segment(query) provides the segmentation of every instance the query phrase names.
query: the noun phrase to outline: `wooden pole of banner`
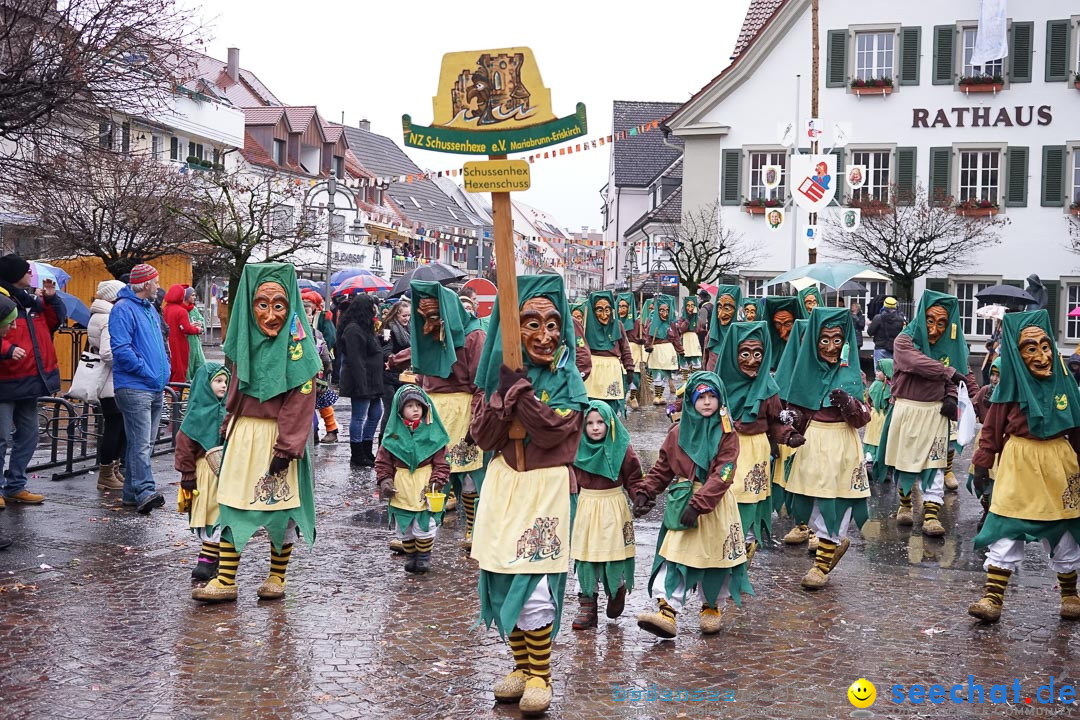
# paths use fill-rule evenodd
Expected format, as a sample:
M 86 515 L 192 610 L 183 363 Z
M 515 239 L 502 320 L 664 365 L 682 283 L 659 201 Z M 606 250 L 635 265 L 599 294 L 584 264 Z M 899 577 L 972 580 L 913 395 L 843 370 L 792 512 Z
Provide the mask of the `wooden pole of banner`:
M 494 252 L 498 293 L 499 317 L 504 365 L 517 371 L 523 367 L 519 312 L 519 306 L 512 212 L 509 192 L 493 192 L 491 196 L 494 234 Z M 525 470 L 523 443 L 525 432 L 523 426 L 515 419 L 510 427 L 509 436 L 515 443 L 515 448 L 521 471 Z M 506 155 L 490 155 L 489 160 L 506 160 Z

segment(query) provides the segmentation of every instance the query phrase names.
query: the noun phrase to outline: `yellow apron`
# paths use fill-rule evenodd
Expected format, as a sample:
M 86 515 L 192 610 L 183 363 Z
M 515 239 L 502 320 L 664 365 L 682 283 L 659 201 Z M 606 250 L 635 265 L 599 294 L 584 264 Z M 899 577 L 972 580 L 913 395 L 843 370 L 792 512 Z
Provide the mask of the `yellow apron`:
M 647 355 L 644 349 L 644 345 L 643 344 L 631 342 L 630 347 L 632 357 L 635 368 L 639 368 L 641 363 L 647 361 Z
M 794 455 L 797 450 L 781 443 L 779 446 L 779 456 L 773 465 L 772 474 L 772 480 L 778 485 L 783 488 L 787 486 L 785 474 L 785 468 L 787 459 Z
M 654 345 L 648 359 L 648 368 L 654 370 L 678 370 L 678 357 L 673 343 L 665 342 Z
M 483 466 L 483 455 L 477 445 L 467 443 L 465 439 L 471 420 L 471 405 L 473 397 L 470 393 L 432 393 L 429 396 L 449 436 L 449 441 L 447 445 L 446 458 L 452 473 L 461 473 L 479 469 Z
M 268 477 L 267 473 L 278 434 L 277 421 L 273 419 L 238 417 L 232 424 L 218 482 L 218 503 L 239 510 L 272 511 L 297 508 L 301 505 L 299 490 L 297 460 L 291 462 L 283 479 Z
M 864 431 L 863 440 L 864 444 L 877 447 L 880 443 L 881 433 L 883 429 L 886 414 L 871 407 L 871 418 Z
M 593 562 L 606 562 L 621 561 L 634 557 L 636 552 L 633 522 L 627 497 L 621 485 L 604 490 L 580 489 L 578 497 L 573 528 L 573 541 L 569 556 L 574 560 Z
M 395 493 L 390 500 L 390 505 L 400 509 L 415 512 L 427 510 L 426 494 L 432 473 L 432 464 L 417 467 L 415 472 L 410 471 L 407 467 L 398 467 L 395 472 L 394 483 Z
M 213 472 L 205 457 L 200 457 L 196 462 L 196 487 L 199 493 L 192 496 L 189 524 L 189 528 L 204 528 L 217 526 L 219 517 L 218 494 L 218 477 Z
M 1001 454 L 992 496 L 990 511 L 1000 516 L 1025 520 L 1050 521 L 1080 517 L 1080 471 L 1076 454 L 1065 437 L 1048 440 L 1011 436 L 1006 442 Z
M 607 400 L 623 400 L 625 396 L 624 381 L 624 371 L 620 358 L 614 357 L 592 355 L 592 370 L 585 382 L 588 398 Z
M 863 498 L 871 496 L 862 450 L 862 445 L 856 430 L 846 423 L 826 423 L 818 421 L 811 421 L 805 435 L 806 443 L 795 454 L 786 488 L 788 492 L 805 496 L 825 499 L 846 498 Z
M 918 473 L 931 468 L 944 468 L 947 463 L 949 420 L 940 414 L 942 402 L 919 402 L 897 398 L 893 407 L 885 455 L 885 464 L 902 472 Z
M 684 351 L 683 356 L 689 358 L 702 356 L 702 351 L 699 338 L 696 332 L 687 332 L 682 334 L 682 342 Z
M 745 562 L 745 539 L 736 501 L 732 493 L 727 492 L 711 513 L 699 516 L 697 527 L 679 531 L 667 531 L 658 554 L 665 560 L 695 568 L 724 568 L 733 567 Z M 692 487 L 696 493 L 703 485 L 695 481 Z
M 998 470 L 1000 463 L 1000 454 L 994 457 L 994 465 L 989 470 L 988 475 L 991 480 L 996 480 Z M 976 433 L 974 450 L 973 455 L 979 451 L 980 447 L 982 433 L 980 428 L 980 431 Z M 974 473 L 974 466 L 973 463 L 969 465 L 969 473 Z
M 736 478 L 730 490 L 738 503 L 747 504 L 756 503 L 770 497 L 770 459 L 771 453 L 770 444 L 766 433 L 747 435 L 737 433 L 739 441 L 739 454 L 736 464 L 737 471 Z
M 472 558 L 479 562 L 480 569 L 505 574 L 555 574 L 567 572 L 569 556 L 568 546 L 570 506 L 569 483 L 569 468 L 563 466 L 518 472 L 513 470 L 499 454 L 489 463 L 483 486 L 482 502 L 478 506 L 473 536 Z

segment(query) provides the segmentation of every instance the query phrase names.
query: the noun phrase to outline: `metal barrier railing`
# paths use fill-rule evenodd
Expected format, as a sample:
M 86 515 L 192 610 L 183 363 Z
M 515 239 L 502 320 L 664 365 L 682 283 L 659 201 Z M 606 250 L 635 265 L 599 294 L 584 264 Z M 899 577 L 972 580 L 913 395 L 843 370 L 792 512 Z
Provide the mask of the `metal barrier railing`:
M 103 431 L 103 418 L 99 405 L 53 396 L 38 398 L 39 433 L 36 459 L 44 445 L 48 454 L 29 466 L 27 472 L 61 468 L 61 472 L 53 473 L 51 480 L 61 480 L 83 474 L 97 465 L 97 442 Z M 186 411 L 188 384 L 171 384 L 164 389 L 162 416 L 154 446 L 154 457 L 175 451 L 176 437 Z M 91 466 L 76 467 L 90 462 Z

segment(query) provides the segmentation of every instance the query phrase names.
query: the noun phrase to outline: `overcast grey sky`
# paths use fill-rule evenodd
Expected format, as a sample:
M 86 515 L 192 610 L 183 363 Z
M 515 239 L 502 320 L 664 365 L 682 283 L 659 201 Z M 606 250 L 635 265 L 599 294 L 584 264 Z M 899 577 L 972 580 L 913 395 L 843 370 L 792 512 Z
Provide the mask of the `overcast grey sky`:
M 254 72 L 285 104 L 316 105 L 326 119 L 351 124 L 369 118 L 373 130 L 402 144 L 401 115 L 408 112 L 417 124 L 430 124 L 441 58 L 444 53 L 521 45 L 532 47 L 557 116 L 570 115 L 578 101 L 586 103 L 590 138 L 611 132 L 612 100 L 685 101 L 726 66 L 749 0 L 686 0 L 611 2 L 556 0 L 491 3 L 457 3 L 429 0 L 358 2 L 259 0 L 203 0 L 204 15 L 212 28 L 208 54 L 225 61 L 227 47 L 240 47 L 241 66 Z M 532 190 L 520 194 L 521 200 L 550 212 L 569 228 L 600 227 L 600 189 L 607 180 L 609 153 L 605 148 L 532 165 Z M 458 166 L 472 157 L 409 150 L 409 154 L 421 168 L 437 170 Z

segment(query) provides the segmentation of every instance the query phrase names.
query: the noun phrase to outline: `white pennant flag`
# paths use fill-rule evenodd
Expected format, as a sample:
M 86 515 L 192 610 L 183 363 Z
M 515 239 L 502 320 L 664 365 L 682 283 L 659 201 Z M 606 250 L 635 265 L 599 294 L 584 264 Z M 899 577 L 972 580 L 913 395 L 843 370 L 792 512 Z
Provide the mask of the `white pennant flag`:
M 1006 0 L 981 0 L 980 15 L 975 44 L 969 63 L 974 66 L 980 66 L 991 61 L 1003 58 L 1008 55 L 1007 23 Z

